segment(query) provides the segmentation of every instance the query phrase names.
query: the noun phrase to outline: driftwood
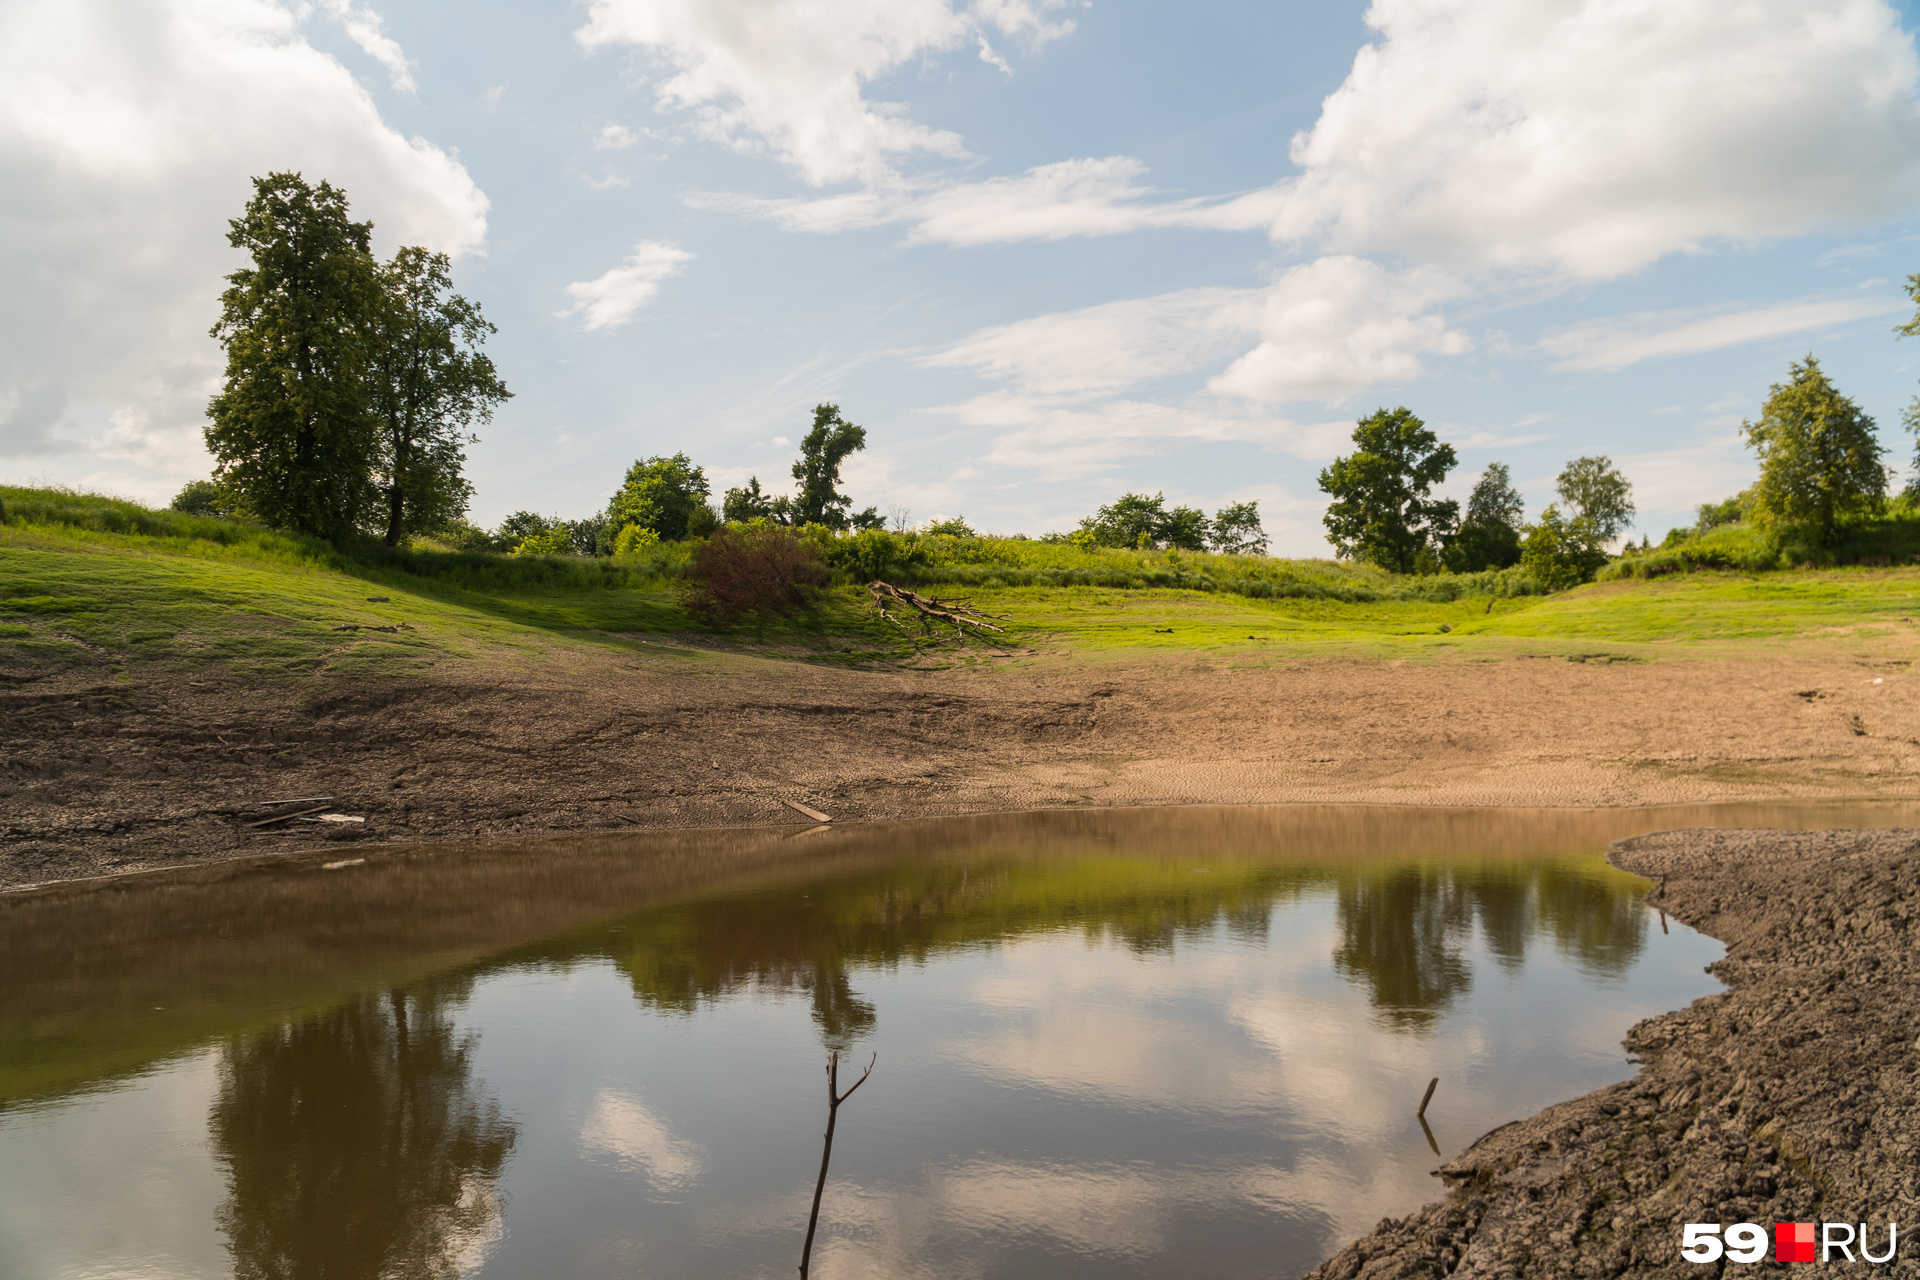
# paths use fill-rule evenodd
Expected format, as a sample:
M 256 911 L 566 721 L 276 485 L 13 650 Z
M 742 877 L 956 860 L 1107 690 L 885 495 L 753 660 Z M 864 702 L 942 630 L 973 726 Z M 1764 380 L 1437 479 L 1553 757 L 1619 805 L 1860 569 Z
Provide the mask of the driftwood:
M 877 1060 L 877 1054 L 860 1078 L 842 1094 L 837 1090 L 838 1050 L 830 1053 L 827 1070 L 828 1082 L 829 1112 L 823 1147 L 823 1156 L 815 1191 L 801 1259 L 798 1270 L 802 1280 L 808 1276 L 811 1248 L 815 1235 L 819 1208 L 828 1171 L 838 1110 L 869 1077 Z
M 1006 629 L 989 620 L 1006 615 L 989 615 L 970 607 L 967 598 L 941 598 L 924 596 L 909 589 L 901 588 L 880 580 L 868 583 L 867 589 L 880 616 L 904 630 L 904 624 L 889 609 L 889 604 L 905 605 L 917 611 L 924 626 L 936 619 L 950 623 L 964 635 L 968 626 L 1002 634 Z
M 785 799 L 780 799 L 780 803 L 819 823 L 830 823 L 832 820 L 830 816 L 816 809 L 801 803 Z
M 244 827 L 253 828 L 271 825 L 291 819 L 317 813 L 329 807 L 325 804 L 320 804 L 308 809 L 293 811 L 254 821 L 244 823 Z

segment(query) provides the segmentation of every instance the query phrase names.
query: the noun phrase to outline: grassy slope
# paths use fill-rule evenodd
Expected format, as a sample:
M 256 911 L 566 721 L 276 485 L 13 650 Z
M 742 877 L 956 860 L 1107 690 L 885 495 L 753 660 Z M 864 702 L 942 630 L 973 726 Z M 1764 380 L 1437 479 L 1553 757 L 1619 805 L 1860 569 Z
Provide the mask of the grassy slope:
M 58 667 L 213 669 L 258 676 L 410 674 L 447 662 L 532 659 L 558 648 L 636 648 L 645 638 L 695 631 L 664 580 L 633 566 L 375 551 L 347 555 L 317 543 L 237 525 L 34 491 L 0 489 L 10 520 L 0 527 L 0 670 L 21 677 Z M 1601 583 L 1552 597 L 1477 595 L 1454 600 L 1294 598 L 1255 599 L 1218 592 L 1108 586 L 979 586 L 969 589 L 976 604 L 1008 619 L 1008 635 L 970 646 L 1104 655 L 1203 650 L 1248 653 L 1350 651 L 1397 657 L 1464 655 L 1524 647 L 1570 653 L 1595 644 L 1617 647 L 1718 644 L 1822 635 L 1894 636 L 1920 608 L 1920 570 L 1851 568 L 1787 573 L 1699 573 Z M 902 659 L 930 643 L 875 621 L 857 588 L 840 588 L 814 618 L 728 636 L 740 645 L 846 663 Z M 1321 572 L 1316 562 L 1272 561 L 1261 572 L 1302 577 Z M 401 627 L 393 633 L 336 630 L 347 624 Z M 939 654 L 966 659 L 950 640 L 939 640 Z

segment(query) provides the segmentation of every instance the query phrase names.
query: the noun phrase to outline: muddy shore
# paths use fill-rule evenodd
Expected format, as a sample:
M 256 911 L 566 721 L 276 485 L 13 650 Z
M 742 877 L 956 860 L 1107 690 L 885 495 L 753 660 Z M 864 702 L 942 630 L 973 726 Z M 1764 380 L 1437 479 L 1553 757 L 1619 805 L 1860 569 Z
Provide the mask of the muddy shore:
M 412 679 L 276 682 L 133 667 L 108 684 L 100 674 L 38 678 L 0 692 L 0 888 L 325 846 L 318 826 L 248 827 L 258 801 L 323 795 L 357 822 L 325 831 L 326 839 L 405 843 L 516 839 L 641 829 L 780 825 L 801 820 L 783 799 L 864 821 L 1043 808 L 1188 804 L 1367 803 L 1524 807 L 1605 807 L 1740 801 L 1920 798 L 1920 684 L 1897 662 L 1828 647 L 1736 657 L 1681 653 L 1651 661 L 1512 650 L 1426 662 L 1291 654 L 1271 648 L 1124 658 L 1039 658 L 944 670 L 850 669 L 736 653 L 564 654 L 509 670 L 457 663 Z
M 1690 1223 L 1865 1222 L 1876 1255 L 1886 1250 L 1888 1223 L 1899 1224 L 1899 1251 L 1884 1267 L 1835 1259 L 1821 1273 L 1920 1276 L 1920 1109 L 1920 830 L 1810 832 L 1697 830 L 1661 833 L 1618 843 L 1610 854 L 1618 866 L 1661 882 L 1649 902 L 1727 944 L 1728 954 L 1711 969 L 1729 989 L 1632 1027 L 1625 1045 L 1643 1064 L 1636 1077 L 1495 1131 L 1437 1170 L 1450 1190 L 1444 1199 L 1407 1218 L 1386 1220 L 1311 1273 L 1312 1280 L 1405 1277 L 1682 1277 L 1786 1273 L 1791 1264 L 1693 1264 L 1679 1257 L 1682 1224 Z

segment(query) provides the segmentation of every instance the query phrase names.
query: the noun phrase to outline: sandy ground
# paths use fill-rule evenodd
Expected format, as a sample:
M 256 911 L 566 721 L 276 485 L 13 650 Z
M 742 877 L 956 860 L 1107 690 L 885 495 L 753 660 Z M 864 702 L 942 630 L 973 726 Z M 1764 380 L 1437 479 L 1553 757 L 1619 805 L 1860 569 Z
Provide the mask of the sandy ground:
M 42 682 L 0 695 L 0 887 L 315 846 L 322 840 L 426 841 L 800 821 L 781 799 L 864 820 L 1044 807 L 1313 801 L 1464 805 L 1606 806 L 1793 798 L 1912 798 L 1920 794 L 1920 678 L 1907 663 L 1826 646 L 1755 657 L 1679 656 L 1639 662 L 1572 661 L 1527 653 L 1425 662 L 1282 656 L 1047 657 L 946 671 L 852 670 L 748 656 L 661 650 L 659 657 L 576 652 L 525 670 L 474 670 L 413 680 L 295 685 L 132 671 L 119 685 Z M 364 823 L 248 829 L 261 801 L 331 795 L 331 808 Z
M 1313 1280 L 1437 1277 L 1676 1277 L 1788 1273 L 1795 1264 L 1772 1262 L 1775 1223 L 1842 1224 L 1833 1240 L 1864 1231 L 1877 1266 L 1863 1261 L 1857 1247 L 1829 1255 L 1819 1274 L 1920 1276 L 1920 1070 L 1920 950 L 1920 831 L 1701 831 L 1663 833 L 1620 843 L 1612 855 L 1619 866 L 1663 881 L 1649 901 L 1728 943 L 1728 955 L 1711 968 L 1730 989 L 1634 1026 L 1625 1044 L 1644 1064 L 1635 1078 L 1494 1131 L 1437 1171 L 1453 1190 L 1447 1198 L 1406 1219 L 1388 1219 L 1312 1273 Z M 1691 1263 L 1679 1255 L 1687 1223 L 1757 1224 L 1768 1232 L 1765 1262 Z

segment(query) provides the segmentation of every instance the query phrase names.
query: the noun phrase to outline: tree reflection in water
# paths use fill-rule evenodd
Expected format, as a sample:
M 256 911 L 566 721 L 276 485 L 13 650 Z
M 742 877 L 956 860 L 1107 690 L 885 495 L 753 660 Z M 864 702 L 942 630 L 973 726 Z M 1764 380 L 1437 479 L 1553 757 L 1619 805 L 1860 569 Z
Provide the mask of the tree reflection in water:
M 516 1132 L 470 1074 L 475 1037 L 456 1030 L 448 1009 L 464 993 L 444 990 L 364 996 L 324 1013 L 263 1034 L 235 1037 L 222 1046 L 218 1094 L 210 1118 L 211 1141 L 228 1177 L 229 1194 L 218 1215 L 240 1280 L 456 1277 L 498 1231 L 500 1211 L 496 1183 Z

